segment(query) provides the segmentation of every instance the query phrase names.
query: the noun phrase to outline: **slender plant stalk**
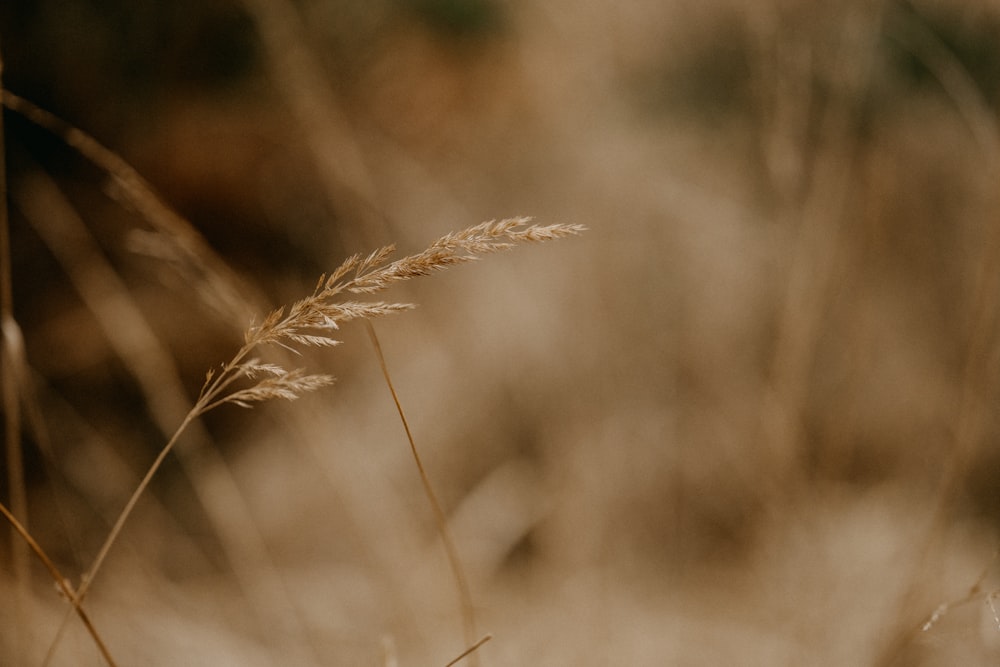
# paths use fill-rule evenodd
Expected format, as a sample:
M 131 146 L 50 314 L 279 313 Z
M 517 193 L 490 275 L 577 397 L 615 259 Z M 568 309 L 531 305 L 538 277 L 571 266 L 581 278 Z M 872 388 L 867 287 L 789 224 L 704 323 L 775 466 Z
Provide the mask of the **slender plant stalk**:
M 420 456 L 399 398 L 394 386 L 374 327 L 370 321 L 366 319 L 365 324 L 384 378 L 405 431 L 412 455 L 420 477 L 424 492 L 433 511 L 436 527 L 445 549 L 448 561 L 458 589 L 466 645 L 474 645 L 476 637 L 476 627 L 475 612 L 468 580 L 448 525 L 447 517 L 435 493 L 428 474 Z M 478 664 L 477 657 L 473 656 L 472 665 Z
M 89 590 L 97 574 L 104 562 L 112 546 L 116 541 L 139 499 L 148 486 L 168 455 L 173 449 L 183 432 L 195 417 L 196 406 L 187 416 L 173 436 L 161 450 L 127 502 L 98 552 L 91 566 L 82 577 L 80 585 L 77 591 L 77 596 L 81 601 Z
M 13 298 L 7 188 L 3 114 L 0 112 L 0 335 L 2 348 L 3 370 L 1 379 L 4 411 L 7 475 L 11 506 L 0 503 L 0 512 L 11 526 L 13 567 L 17 587 L 16 600 L 20 616 L 25 612 L 28 601 L 29 571 L 27 561 L 27 549 L 31 550 L 51 574 L 62 595 L 69 601 L 108 664 L 112 667 L 116 664 L 107 647 L 88 615 L 81 605 L 81 599 L 29 531 L 27 525 L 27 497 L 24 479 L 23 454 L 21 450 L 20 395 L 17 384 L 20 375 L 17 371 L 24 354 L 23 341 L 19 327 L 13 315 Z M 9 94 L 2 87 L 3 60 L 0 54 L 0 97 L 5 105 Z
M 86 612 L 81 605 L 81 596 L 73 590 L 69 583 L 46 553 L 16 517 L 4 504 L 0 503 L 0 512 L 23 541 L 43 564 L 50 573 L 60 592 L 71 604 L 97 646 L 102 656 L 111 667 L 117 666 L 109 651 Z
M 444 666 L 447 667 L 452 667 L 465 658 L 475 653 L 483 645 L 492 639 L 492 635 L 488 634 L 480 639 L 474 644 L 468 648 Z
M 0 340 L 3 374 L 0 380 L 4 413 L 5 454 L 10 510 L 26 524 L 28 519 L 27 495 L 25 488 L 21 430 L 21 412 L 15 367 L 23 351 L 22 338 L 13 311 L 13 294 L 11 270 L 11 254 L 8 209 L 4 127 L 2 116 L 0 112 Z M 30 619 L 25 622 L 29 601 L 29 579 L 28 554 L 16 530 L 10 532 L 15 587 L 15 612 L 21 623 L 30 623 Z M 0 86 L 2 86 L 3 66 L 2 54 L 0 54 Z

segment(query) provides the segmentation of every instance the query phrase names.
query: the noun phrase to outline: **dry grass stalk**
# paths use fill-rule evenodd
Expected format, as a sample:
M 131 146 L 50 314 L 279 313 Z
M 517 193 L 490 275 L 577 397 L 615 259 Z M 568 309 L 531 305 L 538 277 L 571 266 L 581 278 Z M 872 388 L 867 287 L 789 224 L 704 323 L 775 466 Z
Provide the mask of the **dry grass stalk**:
M 452 667 L 468 656 L 472 655 L 483 645 L 492 639 L 492 635 L 487 634 L 452 660 L 444 666 L 447 667 Z
M 70 583 L 62 574 L 43 549 L 5 505 L 0 502 L 0 512 L 23 541 L 43 564 L 50 573 L 54 580 L 61 595 L 72 604 L 76 613 L 93 639 L 101 654 L 111 667 L 115 667 L 116 664 L 110 653 L 86 612 L 80 604 L 80 597 L 73 589 Z
M 289 306 L 272 311 L 258 326 L 252 326 L 246 333 L 243 345 L 229 362 L 208 373 L 199 398 L 173 435 L 157 456 L 124 507 L 90 567 L 84 575 L 72 601 L 79 607 L 137 503 L 166 458 L 190 424 L 208 411 L 227 403 L 247 408 L 254 403 L 278 398 L 291 400 L 332 383 L 333 377 L 323 374 L 307 374 L 301 369 L 288 370 L 276 364 L 265 363 L 250 355 L 261 346 L 276 345 L 292 350 L 305 347 L 326 347 L 340 344 L 335 336 L 340 324 L 356 319 L 371 319 L 413 308 L 411 304 L 378 302 L 338 301 L 344 294 L 374 294 L 413 277 L 429 275 L 449 267 L 475 260 L 478 256 L 509 249 L 519 244 L 554 240 L 578 234 L 586 229 L 580 225 L 560 224 L 545 226 L 529 225 L 529 217 L 483 223 L 442 237 L 420 253 L 389 262 L 393 247 L 381 248 L 366 256 L 353 255 L 328 276 L 321 277 L 312 295 Z M 247 386 L 237 386 L 242 380 Z
M 436 527 L 441 538 L 458 591 L 466 644 L 472 644 L 470 648 L 448 665 L 450 665 L 473 653 L 478 646 L 485 642 L 489 637 L 472 645 L 476 635 L 476 626 L 474 606 L 467 577 L 448 525 L 447 517 L 437 496 L 421 458 L 400 400 L 394 387 L 374 326 L 366 319 L 367 330 L 388 388 L 405 431 L 413 459 L 418 471 L 425 495 L 433 511 Z M 479 662 L 473 654 L 473 666 Z
M 20 406 L 20 393 L 18 389 L 15 368 L 23 358 L 23 338 L 13 312 L 13 294 L 9 224 L 7 209 L 7 186 L 4 125 L 0 117 L 0 355 L 3 371 L 0 381 L 0 393 L 4 414 L 5 459 L 10 503 L 14 515 L 27 525 L 28 519 L 27 495 L 25 485 Z M 29 579 L 28 554 L 14 525 L 11 534 L 11 547 L 13 571 L 16 584 L 14 603 L 19 614 L 27 613 Z M 0 83 L 2 83 L 3 62 L 0 58 Z

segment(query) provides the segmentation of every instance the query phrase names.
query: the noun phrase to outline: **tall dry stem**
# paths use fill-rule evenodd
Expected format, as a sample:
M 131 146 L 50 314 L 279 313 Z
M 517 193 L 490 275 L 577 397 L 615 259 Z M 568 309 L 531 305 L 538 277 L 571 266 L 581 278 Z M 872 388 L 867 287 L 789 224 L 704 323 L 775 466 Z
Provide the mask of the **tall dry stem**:
M 457 587 L 463 622 L 465 643 L 472 647 L 456 659 L 452 664 L 466 655 L 472 654 L 473 667 L 479 663 L 474 651 L 479 645 L 474 643 L 476 636 L 475 611 L 468 579 L 449 527 L 447 517 L 434 489 L 420 455 L 400 400 L 395 388 L 378 338 L 372 323 L 366 319 L 365 324 L 384 378 L 405 432 L 412 456 L 419 475 L 424 492 L 433 512 L 436 527 L 443 544 L 451 571 Z

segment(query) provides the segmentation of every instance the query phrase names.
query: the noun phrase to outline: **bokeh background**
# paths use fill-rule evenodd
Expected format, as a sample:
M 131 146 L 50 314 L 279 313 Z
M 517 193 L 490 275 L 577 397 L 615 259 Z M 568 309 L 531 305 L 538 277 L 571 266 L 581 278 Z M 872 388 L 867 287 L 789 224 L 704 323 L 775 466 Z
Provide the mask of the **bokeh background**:
M 1000 660 L 997 535 L 1000 514 L 997 393 L 1000 258 L 998 96 L 1000 92 L 1000 5 L 941 0 L 822 3 L 799 0 L 546 1 L 530 0 L 216 0 L 206 1 L 9 0 L 0 5 L 4 87 L 84 130 L 133 166 L 201 236 L 185 247 L 127 202 L 109 174 L 18 113 L 4 114 L 14 302 L 30 369 L 20 377 L 30 530 L 70 579 L 84 572 L 125 501 L 196 395 L 206 371 L 231 357 L 253 317 L 303 296 L 347 255 L 391 243 L 411 254 L 448 231 L 515 214 L 590 227 L 582 237 L 516 251 L 405 285 L 388 296 L 420 309 L 375 323 L 401 399 L 468 570 L 480 632 L 494 637 L 477 652 L 482 665 L 991 665 Z M 90 615 L 121 665 L 445 665 L 465 648 L 456 590 L 402 429 L 362 326 L 344 328 L 344 345 L 297 362 L 338 376 L 337 386 L 294 402 L 216 410 L 186 436 L 153 483 L 87 598 Z M 16 551 L 2 541 L 0 663 L 42 665 L 67 608 L 39 564 L 17 582 Z M 48 664 L 102 664 L 89 637 L 73 619 Z M 4 474 L 4 502 L 18 493 Z

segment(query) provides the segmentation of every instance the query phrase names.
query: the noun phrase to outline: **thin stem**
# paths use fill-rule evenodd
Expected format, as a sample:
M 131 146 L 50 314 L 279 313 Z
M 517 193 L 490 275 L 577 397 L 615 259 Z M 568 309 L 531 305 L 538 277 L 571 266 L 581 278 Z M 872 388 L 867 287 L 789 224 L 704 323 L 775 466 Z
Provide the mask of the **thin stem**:
M 20 402 L 17 367 L 23 352 L 19 328 L 14 317 L 10 237 L 7 201 L 7 183 L 3 115 L 0 107 L 0 328 L 2 332 L 0 339 L 3 372 L 0 380 L 4 415 L 4 438 L 6 454 L 7 480 L 10 506 L 13 513 L 26 523 L 28 515 L 27 496 L 25 485 Z M 14 530 L 10 533 L 15 586 L 15 603 L 20 617 L 28 611 L 28 554 Z M 3 62 L 0 54 L 0 86 L 2 86 Z
M 81 607 L 82 595 L 73 591 L 66 579 L 41 547 L 14 515 L 4 504 L 0 503 L 0 512 L 16 532 L 43 564 L 50 573 L 60 591 L 71 604 L 85 626 L 104 658 L 111 667 L 116 667 L 116 664 L 85 610 Z
M 201 401 L 189 413 L 167 444 L 163 447 L 139 484 L 120 513 L 115 523 L 101 547 L 92 565 L 83 576 L 77 594 L 80 601 L 84 598 L 106 558 L 112 546 L 116 541 L 125 524 L 135 507 L 139 499 L 186 428 L 201 412 Z
M 478 650 L 481 646 L 492 639 L 492 635 L 487 634 L 474 644 L 468 648 L 446 665 L 444 667 L 451 667 Z
M 253 340 L 244 345 L 213 379 L 206 384 L 201 396 L 185 417 L 166 445 L 162 448 L 119 515 L 90 568 L 83 576 L 78 593 L 80 601 L 84 597 L 140 498 L 169 454 L 174 448 L 181 435 L 193 420 L 222 403 L 226 402 L 225 398 L 216 400 L 223 390 L 240 376 L 238 365 L 257 344 Z
M 240 350 L 234 358 L 224 366 L 220 372 L 203 388 L 197 407 L 202 414 L 209 411 L 225 401 L 225 397 L 215 400 L 228 387 L 240 377 L 239 372 L 234 372 L 236 367 L 249 352 L 250 347 Z
M 465 643 L 475 648 L 485 640 L 475 643 L 476 633 L 475 612 L 467 579 L 447 523 L 447 518 L 435 493 L 418 451 L 410 428 L 391 378 L 380 344 L 371 321 L 366 319 L 365 324 L 386 383 L 391 394 L 408 440 L 413 458 L 420 476 L 425 494 L 432 508 L 437 528 L 446 552 L 450 567 L 458 589 L 463 620 Z M 471 661 L 473 666 L 478 665 L 478 659 L 474 654 Z M 466 652 L 459 659 L 470 653 Z

